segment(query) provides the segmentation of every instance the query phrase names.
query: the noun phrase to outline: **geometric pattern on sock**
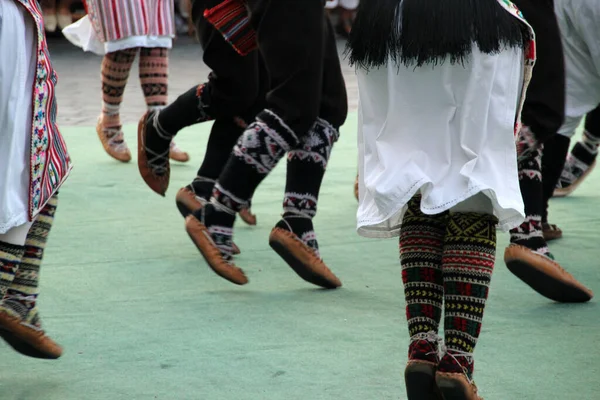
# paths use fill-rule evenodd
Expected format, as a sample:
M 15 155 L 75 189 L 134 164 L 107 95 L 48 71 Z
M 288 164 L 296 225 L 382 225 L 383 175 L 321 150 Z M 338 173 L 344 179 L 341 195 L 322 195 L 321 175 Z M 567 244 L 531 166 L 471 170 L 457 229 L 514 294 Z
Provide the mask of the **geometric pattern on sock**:
M 572 185 L 577 179 L 581 178 L 595 160 L 598 152 L 592 153 L 587 149 L 582 142 L 577 142 L 567 157 L 560 179 L 558 186 L 563 188 Z
M 302 215 L 306 217 L 311 218 L 316 215 L 317 205 L 317 198 L 313 195 L 309 193 L 290 193 L 286 192 L 284 196 L 283 206 L 284 212 L 289 213 Z M 309 177 L 305 177 L 302 179 L 309 179 Z
M 11 310 L 13 314 L 28 324 L 41 328 L 41 322 L 36 305 L 37 299 L 39 295 L 39 283 L 40 269 L 47 241 L 54 219 L 58 200 L 57 196 L 53 196 L 40 213 L 31 227 L 28 233 L 25 245 L 25 251 L 19 268 L 11 285 L 10 285 L 5 298 L 3 306 Z
M 168 99 L 168 56 L 169 50 L 165 48 L 141 48 L 139 62 L 139 76 L 144 97 L 147 105 L 149 109 L 166 106 Z
M 510 231 L 511 237 L 511 243 L 519 244 L 543 255 L 550 255 L 547 244 L 543 237 L 542 226 L 542 215 L 544 212 L 544 203 L 542 175 L 542 166 L 543 146 L 539 146 L 528 153 L 518 161 L 519 181 L 520 188 L 524 204 L 526 218 L 520 226 L 515 228 Z
M 119 112 L 126 84 L 128 80 L 131 67 L 137 53 L 137 48 L 127 49 L 107 54 L 103 57 L 101 69 L 102 82 L 103 116 L 102 123 L 104 128 L 111 128 L 120 129 L 121 126 Z
M 593 134 L 587 130 L 585 130 L 582 137 L 582 141 L 581 142 L 583 146 L 590 154 L 595 155 L 598 153 L 598 150 L 600 146 L 600 137 L 598 137 Z
M 542 217 L 539 215 L 527 215 L 525 219 L 518 227 L 514 228 L 510 231 L 510 242 L 524 246 L 542 255 L 549 255 L 549 248 L 543 236 L 542 223 Z
M 442 271 L 442 262 L 444 239 L 448 214 L 429 215 L 423 214 L 420 208 L 421 196 L 415 196 L 410 200 L 402 221 L 399 242 L 399 248 L 406 305 L 406 315 L 410 337 L 431 332 L 438 333 L 440 323 L 444 293 Z M 409 358 L 411 357 L 410 352 L 416 350 L 411 347 L 409 351 Z
M 4 297 L 8 288 L 13 281 L 22 259 L 24 252 L 24 246 L 20 246 L 0 241 L 0 299 L 1 301 Z
M 232 260 L 233 256 L 233 243 L 232 239 L 233 235 L 233 228 L 231 227 L 215 225 L 208 226 L 208 230 L 217 248 L 219 249 L 224 260 L 228 261 Z
M 449 350 L 459 352 L 472 353 L 480 333 L 482 320 L 494 266 L 496 245 L 496 230 L 497 218 L 491 215 L 475 213 L 450 213 L 448 221 L 442 261 L 443 269 L 444 293 L 444 318 L 445 344 Z M 465 360 L 465 364 L 470 365 L 470 360 Z
M 298 159 L 310 161 L 320 164 L 324 170 L 327 165 L 333 145 L 339 139 L 339 132 L 329 123 L 319 117 L 308 134 L 302 137 L 299 144 L 292 150 L 288 154 L 288 160 Z
M 249 125 L 248 129 L 246 129 L 234 147 L 233 154 L 247 164 L 253 167 L 260 175 L 267 175 L 284 155 L 288 151 L 297 145 L 298 141 L 296 136 L 275 113 L 269 110 L 264 110 L 256 117 L 256 121 Z
M 230 192 L 221 187 L 220 183 L 216 183 L 213 188 L 212 192 L 212 196 L 210 200 L 213 205 L 220 211 L 224 211 L 231 215 L 236 215 L 234 214 L 238 212 L 243 208 L 248 208 L 249 202 L 239 198 L 234 195 Z

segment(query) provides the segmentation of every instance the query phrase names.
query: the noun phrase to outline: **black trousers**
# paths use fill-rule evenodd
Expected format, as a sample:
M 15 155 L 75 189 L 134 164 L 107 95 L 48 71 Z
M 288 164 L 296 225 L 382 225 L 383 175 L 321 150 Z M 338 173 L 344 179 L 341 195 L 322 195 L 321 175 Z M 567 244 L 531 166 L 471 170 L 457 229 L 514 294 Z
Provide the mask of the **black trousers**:
M 344 123 L 347 115 L 347 95 L 338 55 L 334 32 L 330 22 L 325 13 L 323 0 L 247 0 L 251 10 L 252 24 L 257 33 L 259 51 L 267 71 L 269 79 L 269 89 L 266 96 L 266 108 L 275 112 L 300 138 L 307 133 L 318 117 L 325 119 L 337 129 Z
M 559 28 L 554 10 L 554 0 L 513 0 L 536 33 L 537 60 L 529 86 L 522 113 L 522 122 L 530 128 L 538 140 L 544 141 L 556 133 L 564 121 L 565 99 L 565 78 L 564 59 Z
M 192 7 L 192 17 L 198 38 L 203 49 L 203 61 L 212 71 L 209 75 L 205 90 L 208 96 L 209 112 L 214 119 L 230 118 L 233 116 L 240 117 L 248 122 L 252 121 L 257 113 L 265 108 L 265 99 L 269 86 L 268 76 L 259 52 L 255 51 L 246 56 L 240 56 L 215 28 L 203 18 L 204 11 L 220 4 L 223 0 L 194 0 Z

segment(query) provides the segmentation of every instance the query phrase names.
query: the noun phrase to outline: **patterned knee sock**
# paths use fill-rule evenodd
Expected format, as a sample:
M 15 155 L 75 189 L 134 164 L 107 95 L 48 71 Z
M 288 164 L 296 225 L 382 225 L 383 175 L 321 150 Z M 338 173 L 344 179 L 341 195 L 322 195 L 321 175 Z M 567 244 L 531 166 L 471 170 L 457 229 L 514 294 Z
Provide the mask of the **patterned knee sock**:
M 168 49 L 164 48 L 140 48 L 139 69 L 139 77 L 142 89 L 147 106 L 151 110 L 164 108 L 168 101 Z
M 133 48 L 106 54 L 103 59 L 101 68 L 103 99 L 102 120 L 103 128 L 108 135 L 115 135 L 121 130 L 120 112 L 120 106 L 122 102 L 125 88 L 133 62 L 137 53 L 137 49 Z M 115 140 L 118 143 L 122 142 L 122 138 Z
M 298 140 L 296 136 L 277 115 L 266 109 L 258 115 L 255 122 L 250 125 L 239 139 L 223 171 L 214 187 L 211 199 L 211 204 L 195 213 L 195 217 L 206 225 L 225 258 L 230 257 L 231 253 L 231 246 L 232 230 L 235 214 L 243 208 L 247 208 L 248 204 L 260 182 L 268 175 L 285 153 L 298 144 Z
M 13 281 L 18 270 L 25 250 L 25 246 L 20 246 L 0 241 L 0 301 L 4 298 L 10 286 Z
M 511 243 L 519 244 L 543 255 L 551 257 L 547 244 L 543 237 L 541 222 L 544 207 L 542 178 L 541 169 L 541 163 L 543 148 L 541 147 L 533 150 L 519 160 L 518 166 L 520 187 L 525 207 L 526 219 L 520 226 L 510 231 L 511 239 Z M 528 130 L 525 126 L 523 129 Z
M 319 192 L 333 145 L 338 139 L 339 135 L 338 130 L 323 119 L 318 119 L 308 133 L 302 137 L 299 144 L 292 150 L 288 154 L 286 187 L 283 204 L 284 213 L 283 218 L 276 226 L 286 230 L 290 230 L 301 240 L 318 254 L 318 244 L 311 219 L 316 215 Z
M 433 216 L 422 214 L 420 207 L 420 196 L 415 196 L 408 204 L 407 210 L 403 218 L 399 242 L 400 258 L 406 303 L 406 311 L 409 333 L 412 339 L 409 349 L 409 360 L 419 359 L 437 363 L 437 345 L 433 343 L 431 338 L 427 340 L 429 332 L 438 333 L 444 294 L 442 270 L 442 261 L 444 238 L 446 233 L 447 213 Z
M 446 353 L 440 362 L 440 371 L 445 372 L 466 372 L 470 379 L 473 372 L 473 363 L 472 356 L 480 331 L 487 297 L 495 260 L 497 218 L 491 215 L 472 213 L 450 213 L 442 258 L 445 303 L 444 316 Z
M 581 141 L 577 142 L 567 157 L 557 188 L 562 188 L 570 186 L 585 173 L 596 159 L 600 145 L 600 106 L 586 116 L 584 133 Z
M 36 303 L 39 292 L 38 284 L 41 264 L 47 239 L 52 226 L 58 199 L 54 195 L 42 210 L 33 224 L 30 229 L 25 244 L 25 252 L 20 266 L 12 283 L 9 288 L 3 303 L 3 308 L 8 309 L 10 313 L 18 317 L 27 323 L 41 328 L 41 321 L 37 310 Z

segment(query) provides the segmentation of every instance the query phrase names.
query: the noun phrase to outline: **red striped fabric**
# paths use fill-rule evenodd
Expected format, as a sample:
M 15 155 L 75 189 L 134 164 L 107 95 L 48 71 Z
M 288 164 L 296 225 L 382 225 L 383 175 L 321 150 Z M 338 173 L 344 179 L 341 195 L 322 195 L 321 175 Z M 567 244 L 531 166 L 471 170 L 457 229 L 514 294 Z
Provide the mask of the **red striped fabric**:
M 174 11 L 174 0 L 86 0 L 86 5 L 89 17 L 100 41 L 105 42 L 118 40 L 133 36 L 175 36 Z

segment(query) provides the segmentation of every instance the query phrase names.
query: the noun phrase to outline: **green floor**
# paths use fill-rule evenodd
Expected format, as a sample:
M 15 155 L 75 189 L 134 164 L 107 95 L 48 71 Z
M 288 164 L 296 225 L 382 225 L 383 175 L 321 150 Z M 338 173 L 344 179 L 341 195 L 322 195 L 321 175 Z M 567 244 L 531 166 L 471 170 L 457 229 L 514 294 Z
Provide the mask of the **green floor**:
M 329 292 L 317 290 L 300 280 L 267 246 L 268 231 L 279 218 L 285 171 L 283 163 L 260 187 L 253 206 L 259 220 L 258 227 L 237 226 L 236 241 L 243 253 L 237 263 L 246 270 L 251 283 L 239 288 L 219 278 L 208 269 L 183 230 L 183 221 L 174 207 L 174 193 L 194 176 L 207 140 L 208 126 L 186 130 L 177 139 L 181 147 L 191 150 L 192 162 L 172 167 L 171 187 L 165 199 L 153 194 L 142 182 L 135 163 L 124 165 L 112 161 L 104 154 L 92 128 L 63 128 L 76 167 L 64 188 L 43 270 L 41 308 L 47 330 L 67 350 L 60 361 L 40 361 L 22 358 L 0 342 L 0 400 L 116 400 L 120 399 L 211 400 L 340 400 L 405 399 L 402 371 L 406 360 L 407 339 L 397 241 L 362 239 L 354 232 L 356 202 L 351 192 L 356 169 L 355 116 L 351 117 L 336 148 L 324 183 L 316 225 L 325 261 L 342 278 L 344 288 Z M 531 291 L 507 271 L 501 258 L 508 236 L 500 234 L 498 262 L 481 340 L 476 352 L 476 381 L 485 400 L 591 400 L 600 398 L 600 348 L 600 309 L 596 300 L 584 305 L 556 305 Z M 560 263 L 600 294 L 600 252 L 598 243 L 600 172 L 592 175 L 573 197 L 552 201 L 552 216 L 567 236 L 551 246 Z M 133 125 L 125 132 L 133 149 L 136 143 Z

